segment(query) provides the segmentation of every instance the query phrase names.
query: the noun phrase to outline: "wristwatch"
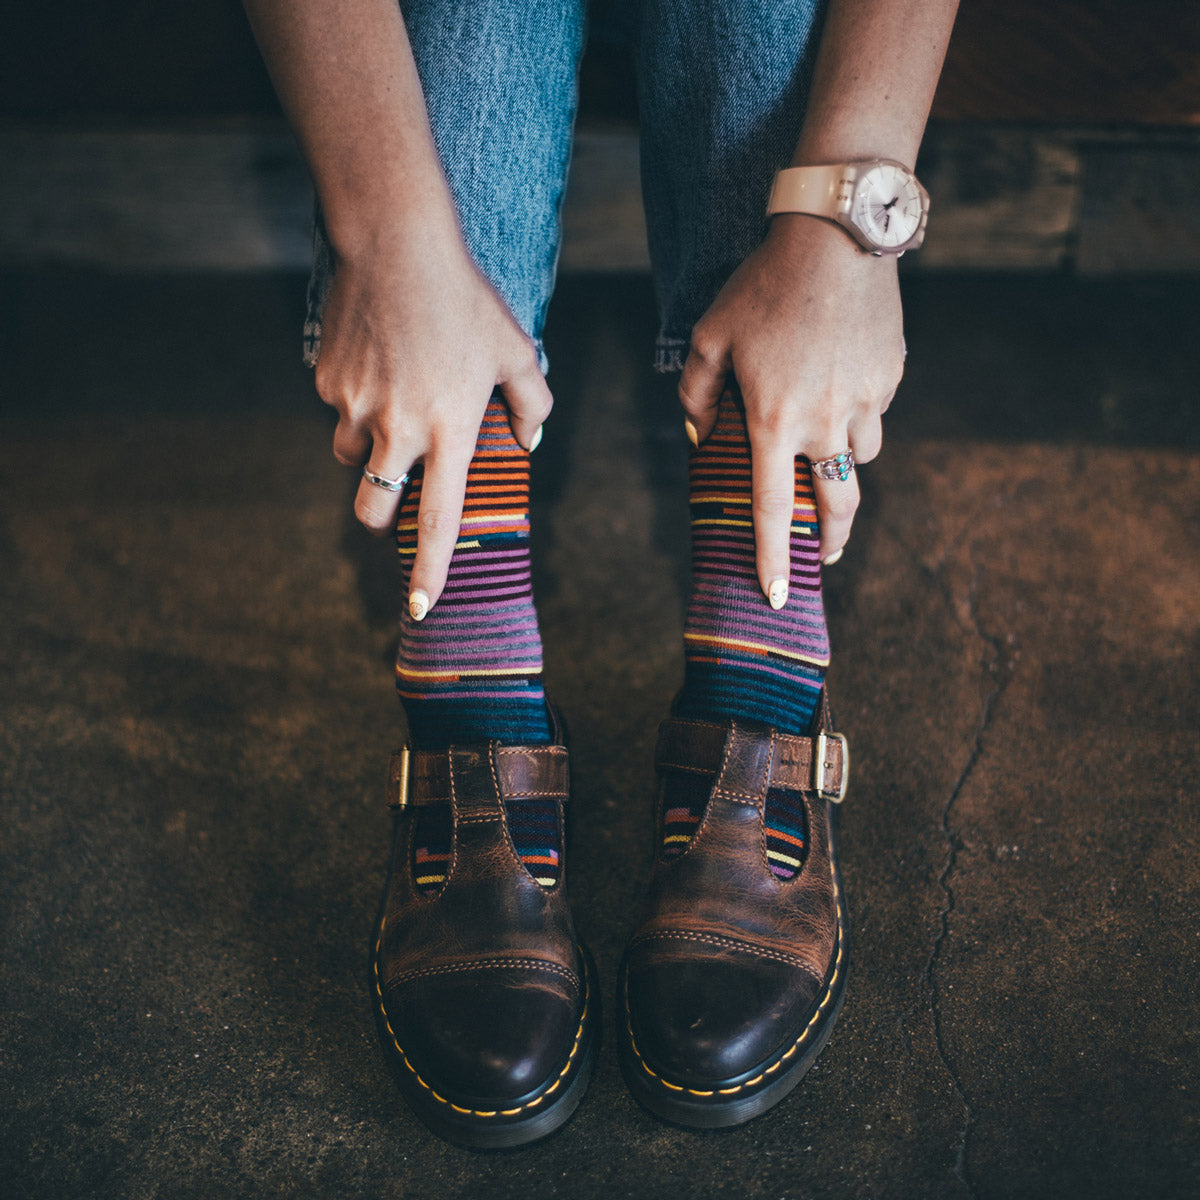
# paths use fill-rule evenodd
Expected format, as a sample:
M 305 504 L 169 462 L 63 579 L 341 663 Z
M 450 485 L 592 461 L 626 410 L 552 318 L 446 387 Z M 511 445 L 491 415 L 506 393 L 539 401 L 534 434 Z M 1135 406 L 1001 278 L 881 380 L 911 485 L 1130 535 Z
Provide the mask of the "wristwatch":
M 839 164 L 793 167 L 777 171 L 767 205 L 767 217 L 780 213 L 800 213 L 826 218 L 839 224 L 865 249 L 876 255 L 900 254 L 920 246 L 924 237 L 929 205 L 929 196 L 912 171 L 896 160 L 880 158 Z

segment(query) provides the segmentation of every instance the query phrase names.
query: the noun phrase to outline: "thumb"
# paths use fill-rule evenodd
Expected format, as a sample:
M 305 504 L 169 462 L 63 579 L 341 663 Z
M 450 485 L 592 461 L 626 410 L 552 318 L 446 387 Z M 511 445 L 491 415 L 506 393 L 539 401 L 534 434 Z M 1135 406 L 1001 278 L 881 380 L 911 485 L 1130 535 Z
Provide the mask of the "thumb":
M 553 399 L 536 357 L 532 354 L 523 359 L 521 366 L 497 381 L 509 409 L 509 423 L 516 441 L 526 450 L 532 451 L 540 439 L 540 431 L 553 406 Z
M 730 365 L 726 355 L 713 356 L 700 351 L 693 342 L 683 369 L 679 385 L 679 398 L 686 415 L 685 424 L 690 442 L 697 447 L 705 441 L 715 427 L 719 405 Z

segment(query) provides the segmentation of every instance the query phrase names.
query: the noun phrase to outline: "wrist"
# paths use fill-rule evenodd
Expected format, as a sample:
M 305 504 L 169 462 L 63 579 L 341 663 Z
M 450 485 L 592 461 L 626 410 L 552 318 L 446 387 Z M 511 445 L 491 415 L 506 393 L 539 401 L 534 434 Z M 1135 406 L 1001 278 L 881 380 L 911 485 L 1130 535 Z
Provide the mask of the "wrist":
M 414 196 L 398 189 L 370 197 L 342 197 L 330 204 L 322 197 L 322 215 L 331 247 L 338 262 L 352 264 L 379 262 L 426 253 L 448 255 L 464 248 L 456 213 L 448 194 L 443 198 L 437 195 Z
M 411 163 L 402 169 L 391 169 L 379 154 L 367 163 L 344 161 L 332 164 L 332 169 L 314 172 L 326 232 L 338 261 L 354 261 L 396 250 L 411 249 L 415 240 L 425 238 L 438 245 L 461 242 L 457 214 L 446 182 L 437 161 Z
M 897 255 L 875 255 L 864 249 L 835 221 L 819 216 L 806 213 L 780 212 L 770 218 L 766 242 L 785 256 L 808 260 L 818 255 L 827 261 L 842 261 L 846 268 L 878 276 L 885 273 L 896 274 L 898 262 Z

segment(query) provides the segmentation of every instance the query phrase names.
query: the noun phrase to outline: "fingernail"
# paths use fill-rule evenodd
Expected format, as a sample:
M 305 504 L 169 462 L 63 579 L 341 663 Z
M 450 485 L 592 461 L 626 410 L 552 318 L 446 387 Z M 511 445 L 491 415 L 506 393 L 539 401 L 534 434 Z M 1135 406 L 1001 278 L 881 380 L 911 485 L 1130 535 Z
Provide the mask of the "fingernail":
M 539 425 L 531 441 L 529 448 L 529 453 L 533 453 L 541 443 L 543 435 L 543 426 Z
M 778 610 L 784 607 L 788 598 L 788 582 L 781 577 L 772 581 L 768 588 L 768 600 L 773 609 Z
M 409 595 L 409 610 L 411 618 L 418 622 L 423 620 L 427 614 L 429 607 L 429 599 L 427 593 L 421 589 L 415 589 Z
M 685 418 L 684 424 L 686 436 L 693 447 L 699 448 L 699 438 L 697 429 L 690 420 Z
M 843 552 L 843 548 L 839 548 L 838 550 L 821 560 L 824 566 L 831 566 L 837 563 L 842 558 Z

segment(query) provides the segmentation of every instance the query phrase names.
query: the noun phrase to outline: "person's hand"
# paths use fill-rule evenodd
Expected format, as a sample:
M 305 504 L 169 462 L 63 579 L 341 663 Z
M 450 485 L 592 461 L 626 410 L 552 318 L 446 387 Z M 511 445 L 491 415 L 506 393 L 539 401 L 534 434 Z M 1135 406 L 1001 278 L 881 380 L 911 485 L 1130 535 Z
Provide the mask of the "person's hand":
M 396 480 L 421 459 L 424 467 L 418 521 L 418 545 L 410 576 L 409 608 L 420 620 L 441 595 L 460 528 L 467 476 L 486 406 L 496 386 L 507 401 L 514 437 L 530 450 L 553 404 L 534 347 L 494 290 L 471 261 L 456 230 L 439 235 L 426 228 L 338 264 L 324 312 L 316 384 L 319 395 L 339 413 L 332 449 L 339 462 Z M 366 527 L 381 536 L 393 530 L 400 496 L 363 479 L 356 495 L 355 514 Z
M 843 230 L 828 222 L 801 214 L 776 215 L 764 243 L 737 269 L 695 328 L 680 384 L 680 398 L 698 445 L 712 432 L 726 378 L 732 373 L 742 393 L 751 450 L 757 575 L 763 591 L 775 608 L 786 602 L 790 568 L 790 527 L 793 515 L 795 456 L 817 461 L 851 448 L 856 462 L 866 463 L 877 455 L 882 440 L 881 419 L 895 392 L 903 372 L 904 348 L 896 259 L 863 253 Z M 846 543 L 860 495 L 853 471 L 846 481 L 814 479 L 820 527 L 820 554 L 824 561 L 836 555 Z

